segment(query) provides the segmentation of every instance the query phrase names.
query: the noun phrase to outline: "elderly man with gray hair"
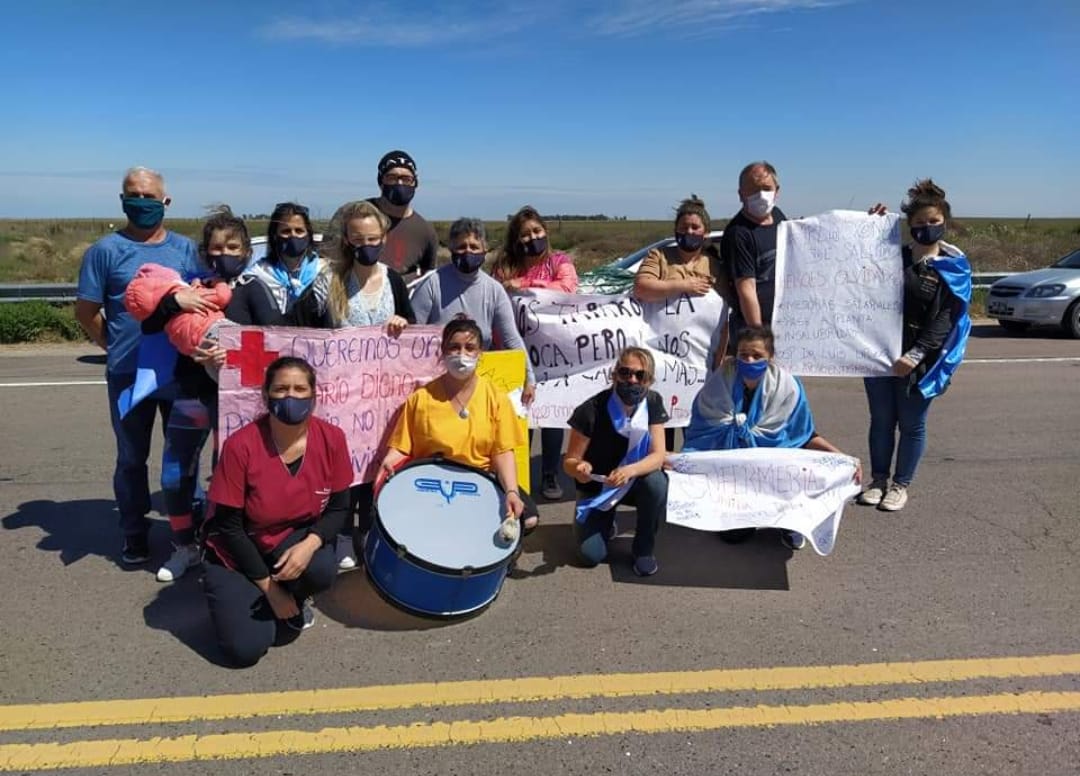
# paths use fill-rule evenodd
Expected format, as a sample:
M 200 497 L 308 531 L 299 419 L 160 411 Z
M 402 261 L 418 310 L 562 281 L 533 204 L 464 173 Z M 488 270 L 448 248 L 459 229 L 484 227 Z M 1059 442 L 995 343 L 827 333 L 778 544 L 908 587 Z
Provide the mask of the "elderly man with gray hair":
M 120 198 L 127 222 L 123 228 L 98 240 L 84 254 L 80 268 L 75 315 L 88 337 L 107 352 L 106 377 L 110 416 L 118 450 L 113 483 L 124 539 L 121 561 L 131 566 L 149 561 L 148 533 L 150 524 L 146 516 L 151 507 L 147 462 L 150 451 L 155 412 L 161 411 L 164 423 L 170 409 L 166 395 L 155 394 L 134 406 L 121 418 L 118 402 L 121 393 L 135 382 L 138 349 L 141 333 L 140 324 L 126 311 L 123 294 L 140 266 L 151 263 L 172 269 L 185 278 L 194 276 L 199 268 L 196 246 L 189 238 L 168 231 L 163 224 L 165 212 L 171 201 L 161 174 L 145 167 L 130 168 L 123 178 Z

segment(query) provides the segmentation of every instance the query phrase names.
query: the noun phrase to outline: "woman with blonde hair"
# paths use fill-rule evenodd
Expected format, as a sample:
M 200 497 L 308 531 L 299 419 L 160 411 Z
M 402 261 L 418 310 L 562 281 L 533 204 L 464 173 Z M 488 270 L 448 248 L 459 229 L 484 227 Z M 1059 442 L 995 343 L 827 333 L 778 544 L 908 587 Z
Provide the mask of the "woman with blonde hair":
M 331 262 L 332 274 L 326 308 L 326 324 L 331 327 L 385 325 L 389 335 L 398 336 L 408 323 L 416 323 L 406 286 L 400 275 L 380 261 L 389 228 L 389 219 L 372 203 L 365 201 L 349 202 L 341 208 L 341 230 L 334 245 L 327 247 Z

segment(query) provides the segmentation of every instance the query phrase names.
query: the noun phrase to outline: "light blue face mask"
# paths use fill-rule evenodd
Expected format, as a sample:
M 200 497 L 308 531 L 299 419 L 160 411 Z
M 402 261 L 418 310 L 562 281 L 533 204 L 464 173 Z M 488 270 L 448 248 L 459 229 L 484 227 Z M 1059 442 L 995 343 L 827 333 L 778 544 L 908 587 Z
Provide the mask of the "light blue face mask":
M 744 380 L 760 380 L 768 370 L 769 363 L 766 359 L 753 362 L 748 362 L 741 359 L 736 359 L 736 372 L 738 376 Z

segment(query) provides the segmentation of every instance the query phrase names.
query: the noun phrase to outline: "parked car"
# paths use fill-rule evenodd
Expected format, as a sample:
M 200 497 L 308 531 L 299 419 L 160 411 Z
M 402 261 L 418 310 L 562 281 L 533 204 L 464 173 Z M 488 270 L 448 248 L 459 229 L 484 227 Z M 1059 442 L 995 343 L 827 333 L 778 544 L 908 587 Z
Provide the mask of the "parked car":
M 1011 333 L 1022 333 L 1034 325 L 1049 325 L 1063 328 L 1069 336 L 1080 339 L 1080 249 L 1065 256 L 1049 267 L 1033 271 L 1011 275 L 996 282 L 991 286 L 986 304 L 986 310 L 989 317 L 996 319 L 1005 330 Z
M 670 247 L 675 245 L 674 237 L 668 237 L 650 244 L 631 253 L 580 275 L 579 293 L 594 294 L 612 294 L 628 291 L 633 285 L 634 276 L 641 263 L 650 251 L 656 248 Z M 709 232 L 708 240 L 719 252 L 719 243 L 723 233 L 722 229 Z

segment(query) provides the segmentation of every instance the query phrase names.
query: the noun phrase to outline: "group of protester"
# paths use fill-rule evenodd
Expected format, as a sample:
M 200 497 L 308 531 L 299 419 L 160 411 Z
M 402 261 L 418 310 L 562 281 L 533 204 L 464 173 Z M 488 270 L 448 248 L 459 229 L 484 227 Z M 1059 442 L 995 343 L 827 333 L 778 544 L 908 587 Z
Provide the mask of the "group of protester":
M 519 485 L 512 451 L 526 442 L 508 397 L 475 371 L 483 350 L 524 348 L 507 292 L 539 287 L 575 294 L 579 282 L 571 257 L 551 249 L 546 222 L 534 208 L 524 207 L 512 217 L 489 274 L 484 269 L 490 249 L 482 220 L 461 217 L 449 227 L 450 262 L 436 269 L 436 232 L 411 206 L 419 182 L 415 161 L 404 151 L 391 151 L 378 162 L 379 196 L 342 205 L 317 246 L 308 209 L 294 202 L 280 203 L 271 213 L 265 257 L 255 261 L 246 223 L 224 207 L 207 218 L 199 245 L 164 228 L 165 209 L 170 202 L 160 173 L 133 167 L 123 179 L 121 201 L 128 223 L 87 250 L 80 273 L 76 316 L 92 340 L 106 350 L 109 409 L 117 447 L 114 487 L 124 539 L 121 562 L 132 566 L 150 561 L 148 460 L 155 414 L 161 413 L 165 430 L 162 485 L 175 548 L 156 576 L 168 583 L 202 562 L 204 591 L 221 648 L 234 663 L 246 666 L 312 624 L 311 596 L 330 587 L 337 572 L 358 565 L 353 538 L 367 532 L 373 513 L 373 485 L 354 485 L 345 435 L 315 416 L 316 373 L 302 358 L 280 357 L 266 369 L 262 393 L 267 413 L 225 440 L 206 495 L 199 486 L 199 459 L 217 421 L 217 373 L 227 358 L 215 334 L 222 322 L 258 326 L 381 326 L 393 337 L 412 324 L 442 325 L 441 353 L 446 372 L 409 396 L 390 436 L 380 472 L 388 476 L 405 460 L 436 455 L 494 473 L 506 495 L 509 523 L 528 534 L 540 519 L 534 500 Z M 793 446 L 840 452 L 817 431 L 801 382 L 775 362 L 772 323 L 780 180 L 768 162 L 754 162 L 739 174 L 740 209 L 726 226 L 717 250 L 705 204 L 694 196 L 680 203 L 674 219 L 674 245 L 650 252 L 637 273 L 633 294 L 645 302 L 714 291 L 730 302 L 731 319 L 722 322 L 712 371 L 694 402 L 683 451 Z M 857 500 L 889 512 L 902 509 L 923 450 L 928 406 L 946 387 L 963 354 L 971 271 L 959 250 L 942 241 L 951 212 L 943 191 L 927 179 L 911 188 L 903 207 L 913 241 L 903 247 L 904 301 L 903 353 L 889 377 L 865 379 L 870 412 L 871 478 Z M 561 429 L 541 430 L 541 495 L 561 499 L 560 471 L 573 479 L 578 497 L 573 541 L 584 564 L 605 560 L 620 502 L 638 509 L 631 561 L 638 575 L 656 574 L 655 536 L 664 521 L 667 496 L 666 455 L 675 448 L 663 399 L 652 389 L 656 367 L 649 350 L 630 346 L 619 355 L 609 386 L 575 409 L 567 443 Z M 171 379 L 138 397 L 137 367 L 148 361 L 171 370 Z M 536 377 L 527 357 L 522 403 L 535 397 Z M 781 532 L 785 545 L 799 550 L 806 540 L 795 532 Z M 752 530 L 723 532 L 729 542 L 744 541 Z M 410 292 L 402 275 L 421 277 Z

